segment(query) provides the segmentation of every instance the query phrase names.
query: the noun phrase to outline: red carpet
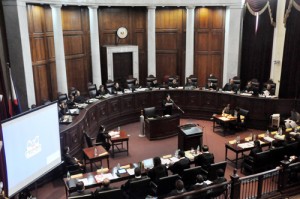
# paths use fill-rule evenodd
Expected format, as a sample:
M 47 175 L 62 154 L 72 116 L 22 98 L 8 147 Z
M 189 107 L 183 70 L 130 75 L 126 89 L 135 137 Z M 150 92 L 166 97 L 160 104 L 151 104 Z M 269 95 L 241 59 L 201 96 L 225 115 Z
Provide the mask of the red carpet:
M 138 136 L 140 132 L 140 123 L 133 123 L 127 125 L 121 126 L 121 129 L 126 131 L 130 135 L 129 142 L 129 156 L 126 155 L 126 153 L 120 153 L 115 155 L 115 158 L 110 158 L 110 167 L 116 166 L 119 162 L 122 166 L 123 165 L 133 162 L 138 162 L 144 159 L 151 158 L 156 156 L 160 156 L 168 154 L 174 154 L 178 144 L 176 136 L 171 138 L 161 140 L 153 141 L 149 141 L 146 137 L 142 138 Z M 235 139 L 238 134 L 242 138 L 247 137 L 251 133 L 261 133 L 261 131 L 248 129 L 247 131 L 239 132 L 235 134 L 223 136 L 221 132 L 216 133 L 212 131 L 212 122 L 210 121 L 199 120 L 189 119 L 181 119 L 181 125 L 188 123 L 194 123 L 204 127 L 203 144 L 208 145 L 210 151 L 214 153 L 215 158 L 215 162 L 224 161 L 225 159 L 225 144 L 227 141 Z M 65 191 L 63 183 L 60 177 L 58 179 L 44 185 L 37 190 L 37 194 L 35 191 L 31 191 L 33 195 L 38 197 L 38 199 L 61 199 L 65 198 Z M 229 181 L 234 168 L 232 163 L 228 163 L 226 171 L 226 177 Z M 229 156 L 233 159 L 234 154 L 229 152 Z M 120 183 L 114 184 L 114 186 L 118 186 L 124 182 Z M 106 161 L 103 161 L 104 167 L 106 167 Z M 238 173 L 241 177 L 242 176 L 239 171 Z

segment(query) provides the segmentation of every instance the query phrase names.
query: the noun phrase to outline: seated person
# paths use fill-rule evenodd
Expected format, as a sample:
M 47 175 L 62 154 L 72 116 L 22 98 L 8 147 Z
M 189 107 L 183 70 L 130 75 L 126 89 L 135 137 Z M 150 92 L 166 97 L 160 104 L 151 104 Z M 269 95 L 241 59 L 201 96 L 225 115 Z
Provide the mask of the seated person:
M 102 145 L 108 152 L 109 150 L 111 146 L 111 145 L 108 141 L 108 140 L 110 137 L 108 133 L 106 132 L 105 131 L 105 127 L 102 125 L 100 125 L 96 139 L 96 143 Z
M 167 92 L 166 97 L 163 101 L 162 103 L 163 111 L 163 115 L 172 115 L 173 103 L 173 101 L 170 97 L 170 93 L 169 95 Z
M 267 84 L 266 88 L 263 90 L 264 95 L 267 96 L 274 96 L 275 94 L 274 90 L 272 88 L 271 84 Z
M 195 89 L 196 87 L 196 83 L 193 82 L 191 78 L 187 78 L 187 81 L 185 85 L 185 89 Z
M 97 92 L 97 96 L 102 96 L 108 94 L 108 92 L 105 88 L 104 85 L 100 85 L 99 88 L 99 90 Z
M 69 109 L 76 108 L 76 105 L 74 101 L 75 97 L 74 96 L 70 94 L 69 97 L 69 98 L 66 103 L 67 103 L 68 110 Z
M 62 116 L 67 114 L 68 112 L 68 107 L 66 102 L 62 101 L 59 105 L 59 116 L 62 117 Z
M 77 103 L 84 103 L 85 102 L 85 98 L 84 97 L 80 95 L 80 91 L 76 90 L 74 97 L 74 102 Z
M 157 79 L 154 79 L 151 83 L 150 87 L 155 88 L 159 88 L 160 87 L 157 81 Z
M 93 195 L 92 191 L 88 190 L 85 190 L 85 187 L 83 182 L 82 181 L 78 181 L 76 184 L 76 189 L 77 191 L 72 193 L 71 192 L 69 196 L 80 196 L 89 195 L 93 196 Z
M 112 94 L 117 94 L 118 92 L 122 92 L 123 94 L 124 90 L 120 87 L 118 82 L 115 82 L 113 87 L 112 90 Z
M 224 114 L 228 114 L 232 115 L 232 108 L 231 110 L 230 104 L 226 104 L 228 105 L 222 110 L 222 116 Z
M 105 178 L 102 183 L 102 187 L 101 188 L 99 187 L 95 190 L 94 195 L 94 196 L 98 196 L 98 193 L 101 192 L 111 190 L 116 189 L 115 187 L 111 187 L 110 184 L 110 180 L 107 178 Z
M 198 190 L 204 188 L 208 186 L 204 181 L 204 179 L 202 175 L 200 174 L 199 173 L 196 177 L 196 183 L 189 189 L 192 190 Z
M 231 78 L 228 84 L 227 82 L 223 88 L 223 91 L 232 91 L 236 93 L 238 90 L 237 86 L 234 84 L 234 80 L 232 79 Z
M 169 167 L 169 168 L 172 172 L 174 174 L 179 174 L 181 176 L 184 170 L 185 169 L 190 168 L 190 160 L 186 157 L 185 156 L 185 152 L 183 151 L 179 151 L 178 154 L 179 161 L 176 162 L 172 164 L 172 161 L 171 164 Z
M 121 190 L 123 190 L 125 196 L 129 196 L 130 195 L 129 192 L 129 187 L 131 182 L 138 181 L 145 178 L 145 177 L 141 175 L 141 169 L 138 167 L 137 166 L 134 170 L 134 176 L 135 174 L 134 178 L 129 179 L 125 184 L 121 185 Z
M 153 160 L 154 167 L 148 171 L 148 176 L 151 180 L 152 181 L 155 183 L 157 183 L 159 179 L 159 178 L 163 177 L 168 176 L 168 172 L 166 166 L 161 164 L 161 160 L 160 157 L 154 157 Z
M 172 82 L 169 84 L 169 87 L 173 88 L 177 88 L 178 87 L 178 83 L 176 78 L 173 78 Z
M 210 166 L 210 165 L 214 163 L 214 156 L 213 154 L 209 152 L 209 149 L 207 145 L 204 145 L 202 148 L 203 152 L 204 153 L 200 154 L 194 158 L 195 166 L 200 166 L 207 171 Z
M 254 148 L 252 148 L 249 154 L 249 156 L 253 157 L 258 153 L 262 152 L 262 148 L 259 140 L 255 140 L 254 143 Z
M 185 190 L 183 181 L 179 179 L 179 180 L 176 181 L 175 184 L 176 189 L 171 191 L 168 195 L 169 196 L 174 196 L 179 195 L 187 191 Z
M 294 140 L 296 139 L 292 138 L 292 137 L 289 133 L 286 133 L 284 140 L 282 144 L 284 146 L 286 146 L 296 141 Z
M 300 119 L 300 115 L 294 108 L 291 112 L 291 114 L 290 119 L 296 122 L 297 123 L 298 123 Z
M 246 86 L 244 90 L 242 91 L 245 93 L 251 93 L 252 94 L 253 93 L 253 89 L 252 82 L 250 81 L 248 81 Z
M 211 79 L 218 79 L 212 74 L 211 73 L 207 81 L 206 89 L 212 90 L 216 90 L 217 88 L 217 84 L 216 83 L 211 81 Z
M 83 169 L 83 170 L 85 169 L 83 164 L 75 157 L 74 157 L 69 154 L 70 150 L 70 149 L 67 145 L 64 149 L 64 155 L 63 153 L 64 162 L 65 162 L 67 166 L 78 165 L 79 169 Z

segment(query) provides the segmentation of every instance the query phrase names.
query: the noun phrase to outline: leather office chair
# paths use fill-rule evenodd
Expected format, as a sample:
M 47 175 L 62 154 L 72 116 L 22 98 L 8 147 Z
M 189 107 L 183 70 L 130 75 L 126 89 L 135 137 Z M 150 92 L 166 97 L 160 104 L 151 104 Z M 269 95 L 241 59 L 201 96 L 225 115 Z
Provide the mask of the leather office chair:
M 113 83 L 110 79 L 106 84 L 106 89 L 108 90 L 109 94 L 112 94 L 113 92 L 114 81 Z
M 91 98 L 95 98 L 97 94 L 97 89 L 96 84 L 92 84 L 88 86 L 89 97 Z
M 249 156 L 245 156 L 250 158 L 246 159 L 248 160 L 244 159 L 242 164 L 241 171 L 243 173 L 246 171 L 252 174 L 265 171 L 271 166 L 270 161 L 271 163 L 271 154 L 270 150 L 268 150 L 256 154 L 254 157 Z
M 98 192 L 97 196 L 93 197 L 96 199 L 123 199 L 123 194 L 121 189 L 113 189 L 111 190 L 110 190 Z
M 232 78 L 235 86 L 237 90 L 240 90 L 240 86 L 241 82 L 240 78 L 237 76 L 235 76 Z
M 154 77 L 147 77 L 146 80 L 146 85 L 148 88 L 151 87 L 153 81 L 156 80 L 156 77 L 152 76 Z
M 206 175 L 206 171 L 203 170 L 201 166 L 195 166 L 197 167 L 187 168 L 189 169 L 184 169 L 182 177 L 182 179 L 184 183 L 186 189 L 187 189 L 191 188 L 189 187 L 195 184 L 196 182 L 196 177 L 199 173 L 200 174 L 205 176 Z
M 106 143 L 100 142 L 95 142 L 93 141 L 97 139 L 95 138 L 93 138 L 89 136 L 86 132 L 84 132 L 84 136 L 86 141 L 87 147 L 91 147 L 100 145 L 102 146 L 108 151 L 110 147 L 110 143 L 108 146 Z
M 238 129 L 247 129 L 247 124 L 249 111 L 245 109 L 240 108 L 239 112 L 240 118 L 237 119 L 237 125 L 236 125 Z
M 135 88 L 135 84 L 136 80 L 135 78 L 131 79 L 127 79 L 126 81 L 127 85 L 127 88 L 131 90 Z
M 61 102 L 65 102 L 69 99 L 68 98 L 67 94 L 63 93 L 65 94 L 59 94 L 58 97 L 58 102 L 60 105 Z
M 164 177 L 160 178 L 156 185 L 153 181 L 151 184 L 153 185 L 153 191 L 156 196 L 163 196 L 169 193 L 174 189 L 175 189 L 175 182 L 181 177 L 177 174 L 173 175 L 171 175 Z
M 156 108 L 154 107 L 147 107 L 149 108 L 144 108 L 144 115 L 145 119 L 150 118 L 156 117 Z
M 137 181 L 133 181 L 129 183 L 129 190 L 128 188 L 129 198 L 131 199 L 135 199 L 146 198 L 147 194 L 148 196 L 150 192 L 150 183 L 151 179 L 147 177 Z
M 260 84 L 257 79 L 253 79 L 251 80 L 253 91 L 253 95 L 258 95 L 260 92 Z
M 218 198 L 222 198 L 222 197 L 219 196 L 223 195 L 223 198 L 229 198 L 228 197 L 228 190 L 227 192 L 228 188 L 228 182 L 222 182 L 224 183 L 212 185 L 212 187 L 207 194 L 207 198 L 212 199 Z
M 216 77 L 212 76 L 213 77 L 209 77 L 207 80 L 207 84 L 209 87 L 216 88 L 217 90 L 218 86 L 218 79 Z
M 222 169 L 224 172 L 223 176 L 224 176 L 227 164 L 227 161 L 223 161 L 221 162 L 220 162 L 212 164 L 211 165 L 207 171 L 207 179 L 211 181 L 215 181 L 213 180 L 217 179 L 217 173 L 216 171 L 220 169 Z

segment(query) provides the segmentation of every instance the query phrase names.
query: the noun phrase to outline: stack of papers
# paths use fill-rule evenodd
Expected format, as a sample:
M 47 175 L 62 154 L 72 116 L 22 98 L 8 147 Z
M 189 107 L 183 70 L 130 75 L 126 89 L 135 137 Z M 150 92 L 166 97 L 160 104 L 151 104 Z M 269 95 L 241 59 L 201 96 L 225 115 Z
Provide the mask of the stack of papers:
M 245 148 L 250 148 L 254 147 L 254 146 L 253 142 L 248 142 L 244 143 L 238 144 L 239 147 L 244 149 Z
M 280 135 L 278 134 L 273 137 L 280 140 L 284 140 L 285 139 L 285 135 Z
M 110 173 L 106 173 L 108 174 L 103 174 L 95 175 L 95 179 L 97 183 L 103 182 L 102 181 L 106 178 L 107 178 L 111 180 L 112 179 L 114 179 L 113 175 Z
M 170 157 L 170 161 L 174 163 L 180 160 L 176 157 L 172 157 L 171 159 Z
M 230 143 L 228 144 L 236 144 L 236 140 L 232 140 L 228 142 Z
M 120 136 L 120 132 L 118 131 L 109 131 L 109 133 L 108 134 L 112 137 L 119 137 Z
M 171 161 L 168 159 L 161 158 L 161 163 L 164 165 L 169 165 Z
M 272 142 L 274 139 L 270 137 L 264 137 L 264 141 L 265 140 L 269 142 Z M 275 137 L 276 137 L 276 136 L 275 135 Z
M 134 168 L 130 169 L 127 169 L 127 173 L 130 175 L 134 175 Z

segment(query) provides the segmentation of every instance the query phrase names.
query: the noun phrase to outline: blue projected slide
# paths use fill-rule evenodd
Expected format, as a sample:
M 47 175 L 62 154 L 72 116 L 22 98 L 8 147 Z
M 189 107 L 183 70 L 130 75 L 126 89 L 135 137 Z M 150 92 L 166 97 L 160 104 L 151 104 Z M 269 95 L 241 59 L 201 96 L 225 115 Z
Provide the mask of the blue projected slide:
M 8 121 L 2 124 L 3 138 L 3 144 L 5 152 L 8 183 L 8 196 L 11 197 L 25 187 L 33 182 L 41 176 L 56 167 L 61 163 L 61 152 L 60 145 L 59 126 L 57 104 L 55 103 L 50 105 Z

